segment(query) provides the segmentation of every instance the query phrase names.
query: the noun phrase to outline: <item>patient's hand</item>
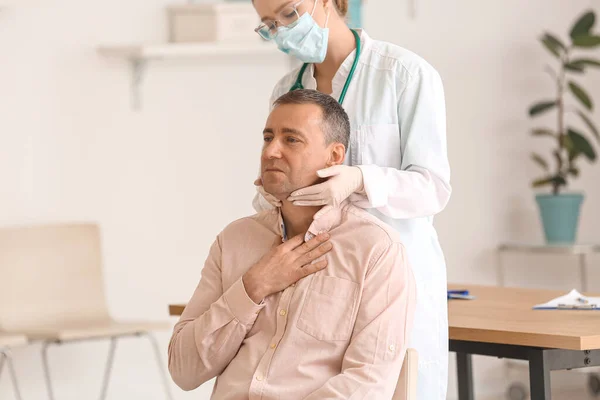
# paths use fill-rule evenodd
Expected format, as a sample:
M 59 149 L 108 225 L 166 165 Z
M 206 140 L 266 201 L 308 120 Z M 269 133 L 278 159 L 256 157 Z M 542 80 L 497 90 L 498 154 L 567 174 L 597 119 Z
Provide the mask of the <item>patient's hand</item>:
M 281 291 L 303 278 L 327 267 L 327 260 L 311 263 L 316 259 L 331 251 L 333 247 L 328 232 L 317 236 L 307 242 L 303 242 L 304 235 L 298 235 L 282 244 L 279 236 L 272 249 L 266 254 L 244 274 L 243 279 L 244 286 L 249 297 L 257 304 L 270 295 Z

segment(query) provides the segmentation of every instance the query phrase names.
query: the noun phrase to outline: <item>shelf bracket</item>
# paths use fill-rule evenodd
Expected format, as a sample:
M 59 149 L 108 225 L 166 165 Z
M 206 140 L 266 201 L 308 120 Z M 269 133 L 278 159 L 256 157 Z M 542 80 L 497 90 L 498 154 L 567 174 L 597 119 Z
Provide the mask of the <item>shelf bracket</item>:
M 145 74 L 147 69 L 147 62 L 149 61 L 137 58 L 131 59 L 131 71 L 132 75 L 131 84 L 131 96 L 132 106 L 133 110 L 137 111 L 141 110 L 142 102 L 142 85 Z
M 410 4 L 409 6 L 410 10 L 410 15 L 412 19 L 416 19 L 417 18 L 418 6 L 418 0 L 409 0 Z

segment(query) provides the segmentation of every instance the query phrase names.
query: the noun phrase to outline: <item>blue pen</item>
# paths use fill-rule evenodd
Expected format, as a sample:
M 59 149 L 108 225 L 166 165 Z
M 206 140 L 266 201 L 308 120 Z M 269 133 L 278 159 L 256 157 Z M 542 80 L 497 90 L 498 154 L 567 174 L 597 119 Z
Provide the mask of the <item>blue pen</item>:
M 457 295 L 461 295 L 465 296 L 469 295 L 469 291 L 467 290 L 448 290 L 448 295 L 454 294 Z
M 470 295 L 468 290 L 448 290 L 447 295 L 447 299 L 460 299 L 471 300 L 475 299 L 475 297 Z

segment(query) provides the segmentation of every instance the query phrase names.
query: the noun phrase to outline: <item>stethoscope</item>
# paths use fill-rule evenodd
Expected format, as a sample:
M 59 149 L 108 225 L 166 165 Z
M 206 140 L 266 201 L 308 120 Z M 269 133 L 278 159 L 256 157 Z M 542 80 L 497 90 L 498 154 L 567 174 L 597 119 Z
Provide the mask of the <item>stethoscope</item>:
M 356 54 L 350 71 L 340 95 L 339 102 L 341 105 L 344 100 L 349 86 L 354 74 L 359 58 L 361 50 L 361 45 L 360 38 L 358 34 L 355 30 L 351 30 L 355 38 L 356 44 Z M 294 84 L 290 89 L 292 91 L 300 89 L 304 89 L 302 82 L 303 76 L 305 71 L 309 64 L 308 63 L 304 63 L 301 68 Z

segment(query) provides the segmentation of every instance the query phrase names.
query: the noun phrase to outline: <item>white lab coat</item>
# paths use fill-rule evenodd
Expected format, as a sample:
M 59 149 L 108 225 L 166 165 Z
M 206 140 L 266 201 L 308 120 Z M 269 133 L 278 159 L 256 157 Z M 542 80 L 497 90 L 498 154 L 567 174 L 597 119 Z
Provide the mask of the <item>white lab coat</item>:
M 418 298 L 411 347 L 417 348 L 419 355 L 418 398 L 425 400 L 442 400 L 446 398 L 448 371 L 448 336 L 446 270 L 445 260 L 433 223 L 433 216 L 444 209 L 451 194 L 449 161 L 447 157 L 445 101 L 442 81 L 436 70 L 422 58 L 407 50 L 392 44 L 373 40 L 364 31 L 360 31 L 362 48 L 357 67 L 343 104 L 350 118 L 351 135 L 346 164 L 360 166 L 363 173 L 366 195 L 353 194 L 349 199 L 356 205 L 369 211 L 401 233 L 417 282 Z M 355 56 L 354 51 L 343 63 L 333 79 L 333 97 L 339 98 Z M 274 90 L 271 102 L 288 91 L 296 80 L 298 70 L 294 70 L 279 81 Z M 311 64 L 303 76 L 303 86 L 308 89 L 317 89 Z M 272 207 L 258 193 L 253 203 L 257 211 Z

